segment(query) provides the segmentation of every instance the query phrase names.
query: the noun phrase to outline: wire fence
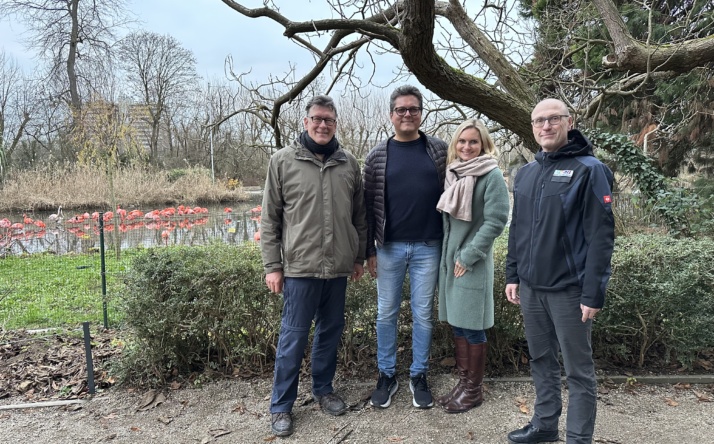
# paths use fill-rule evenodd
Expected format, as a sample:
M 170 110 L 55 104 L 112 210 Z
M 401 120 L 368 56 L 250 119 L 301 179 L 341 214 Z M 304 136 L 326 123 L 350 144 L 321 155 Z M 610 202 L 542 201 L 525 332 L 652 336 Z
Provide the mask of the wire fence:
M 115 325 L 119 319 L 117 308 L 123 277 L 130 266 L 132 258 L 147 248 L 175 245 L 198 246 L 213 242 L 238 243 L 254 241 L 258 228 L 259 209 L 252 202 L 233 208 L 176 208 L 172 207 L 145 213 L 135 210 L 133 215 L 129 212 L 80 214 L 60 220 L 42 220 L 24 216 L 22 222 L 15 222 L 7 218 L 0 219 L 0 330 L 75 327 L 86 321 L 100 325 Z
M 190 212 L 183 208 L 168 208 L 145 213 L 102 215 L 78 214 L 61 221 L 48 221 L 39 224 L 25 216 L 23 222 L 0 220 L 0 329 L 32 329 L 77 326 L 86 321 L 105 326 L 115 325 L 120 318 L 117 309 L 124 275 L 130 266 L 132 258 L 146 248 L 174 245 L 205 245 L 215 241 L 235 244 L 254 241 L 258 228 L 259 207 L 254 203 L 247 203 L 235 208 L 192 208 Z M 658 216 L 640 205 L 630 194 L 613 195 L 613 211 L 620 220 L 636 222 L 643 225 L 662 225 Z M 101 231 L 99 217 L 104 223 Z

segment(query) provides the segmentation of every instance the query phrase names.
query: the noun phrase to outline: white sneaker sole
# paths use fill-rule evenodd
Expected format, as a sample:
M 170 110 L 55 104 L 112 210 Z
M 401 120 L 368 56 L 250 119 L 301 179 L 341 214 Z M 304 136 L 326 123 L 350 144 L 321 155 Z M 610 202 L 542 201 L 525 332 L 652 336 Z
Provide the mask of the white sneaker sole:
M 433 397 L 431 403 L 425 406 L 423 406 L 417 403 L 415 398 L 413 396 L 412 399 L 413 406 L 417 408 L 424 409 L 432 408 L 434 404 Z M 413 385 L 410 380 L 410 384 L 409 387 L 412 394 L 412 395 L 414 395 L 414 389 Z
M 395 385 L 394 386 L 390 392 L 386 403 L 381 405 L 375 404 L 370 398 L 370 405 L 371 405 L 378 408 L 387 408 L 391 405 L 391 401 L 394 394 L 395 394 L 399 387 L 399 385 L 398 381 L 395 381 Z

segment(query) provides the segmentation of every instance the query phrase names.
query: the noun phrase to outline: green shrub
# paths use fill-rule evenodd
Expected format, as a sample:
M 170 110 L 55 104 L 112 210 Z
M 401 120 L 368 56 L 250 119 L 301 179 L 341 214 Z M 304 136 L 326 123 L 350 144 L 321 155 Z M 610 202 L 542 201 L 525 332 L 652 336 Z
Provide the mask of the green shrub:
M 279 331 L 282 299 L 268 291 L 263 281 L 259 249 L 254 243 L 246 243 L 238 246 L 216 243 L 201 247 L 172 247 L 151 249 L 135 259 L 126 280 L 126 292 L 122 298 L 121 307 L 124 317 L 134 336 L 125 354 L 122 370 L 126 378 L 135 382 L 146 382 L 147 378 L 162 383 L 169 374 L 184 374 L 208 369 L 246 373 L 263 370 L 274 357 L 273 347 Z
M 657 365 L 675 362 L 686 367 L 691 367 L 699 352 L 706 348 L 714 347 L 714 244 L 711 239 L 675 239 L 666 235 L 635 235 L 617 239 L 615 252 L 612 262 L 612 278 L 609 285 L 606 305 L 596 321 L 593 336 L 596 353 L 611 362 L 622 365 L 642 367 L 646 365 Z
M 173 247 L 148 250 L 135 259 L 126 280 L 126 291 L 122 299 L 123 316 L 134 335 L 124 356 L 120 369 L 126 379 L 135 382 L 163 383 L 168 376 L 208 370 L 245 374 L 270 371 L 279 334 L 282 297 L 270 294 L 265 285 L 259 250 L 253 242 L 237 246 L 218 243 L 204 247 Z M 714 348 L 714 242 L 710 240 L 675 239 L 670 236 L 649 234 L 618 238 L 612 263 L 613 271 L 605 307 L 594 323 L 593 340 L 596 358 L 625 367 L 661 366 L 671 362 L 691 368 L 701 350 Z M 495 326 L 487 332 L 489 344 L 488 373 L 494 375 L 527 370 L 528 351 L 519 307 L 508 302 L 504 295 L 507 233 L 497 239 L 494 247 L 495 277 L 494 286 Z M 363 374 L 376 368 L 376 281 L 365 275 L 359 282 L 349 282 L 346 298 L 345 327 L 338 358 L 343 368 Z M 407 369 L 411 361 L 411 315 L 407 287 L 405 283 L 398 330 L 399 368 Z M 437 361 L 454 353 L 449 324 L 435 321 L 431 358 Z

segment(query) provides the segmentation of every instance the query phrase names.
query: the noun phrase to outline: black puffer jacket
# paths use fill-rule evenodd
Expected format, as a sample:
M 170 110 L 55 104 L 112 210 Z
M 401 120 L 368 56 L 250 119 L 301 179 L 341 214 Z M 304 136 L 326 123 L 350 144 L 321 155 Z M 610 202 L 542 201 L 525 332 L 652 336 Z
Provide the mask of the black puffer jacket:
M 367 218 L 367 245 L 366 256 L 370 257 L 376 255 L 376 245 L 382 246 L 384 242 L 384 233 L 386 224 L 385 203 L 385 179 L 387 159 L 387 145 L 391 137 L 377 144 L 366 157 L 364 169 L 364 190 Z M 442 140 L 419 131 L 420 136 L 426 139 L 426 148 L 437 169 L 442 189 L 444 184 L 447 152 L 448 145 Z

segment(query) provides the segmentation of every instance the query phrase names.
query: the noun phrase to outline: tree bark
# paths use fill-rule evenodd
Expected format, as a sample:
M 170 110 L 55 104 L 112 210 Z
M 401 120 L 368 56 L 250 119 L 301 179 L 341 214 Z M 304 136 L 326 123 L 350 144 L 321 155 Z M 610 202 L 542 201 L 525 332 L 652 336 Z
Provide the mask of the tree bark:
M 669 45 L 646 45 L 634 39 L 629 32 L 618 10 L 611 0 L 592 0 L 594 4 L 600 13 L 612 40 L 613 52 L 604 57 L 602 61 L 604 67 L 620 71 L 631 71 L 641 73 L 656 71 L 672 71 L 678 73 L 684 73 L 714 61 L 714 39 L 710 37 L 689 40 Z

